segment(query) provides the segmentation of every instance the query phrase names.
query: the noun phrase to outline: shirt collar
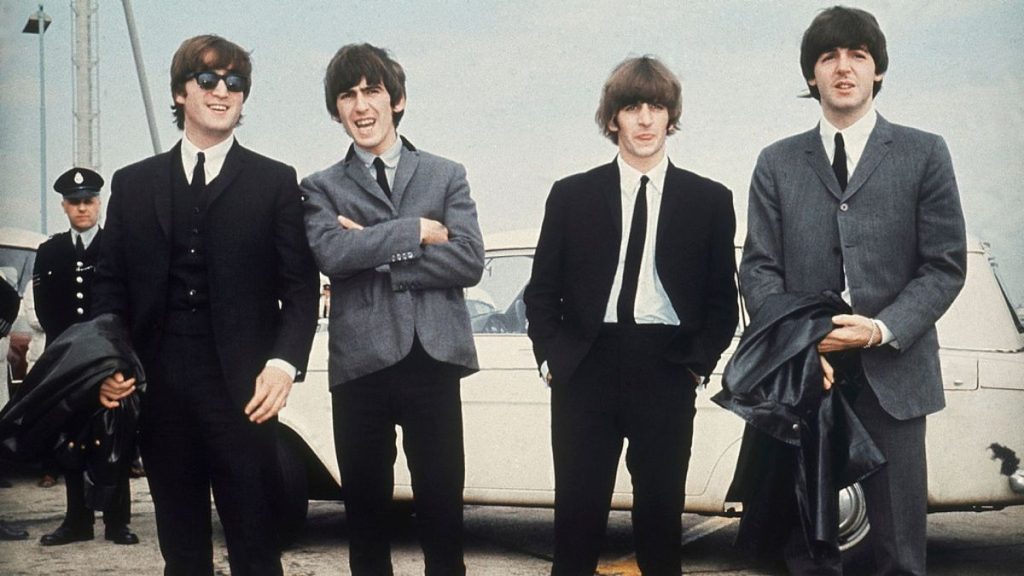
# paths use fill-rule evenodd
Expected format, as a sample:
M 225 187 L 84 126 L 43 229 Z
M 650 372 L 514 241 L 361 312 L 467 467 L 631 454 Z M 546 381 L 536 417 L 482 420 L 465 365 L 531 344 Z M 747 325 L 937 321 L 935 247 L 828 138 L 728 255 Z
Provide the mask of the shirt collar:
M 628 164 L 621 156 L 617 156 L 617 162 L 620 174 L 620 185 L 621 189 L 626 196 L 630 198 L 634 196 L 638 190 L 641 176 L 646 175 L 649 179 L 647 190 L 660 195 L 663 187 L 668 165 L 668 159 L 667 154 L 663 154 L 661 160 L 651 169 L 644 174 Z
M 872 105 L 871 109 L 853 124 L 845 129 L 839 130 L 826 119 L 823 114 L 820 124 L 820 133 L 822 141 L 830 159 L 833 157 L 835 145 L 834 139 L 837 132 L 842 132 L 847 155 L 851 163 L 856 165 L 877 122 L 877 113 Z
M 207 183 L 211 182 L 220 173 L 227 155 L 236 140 L 233 134 L 223 141 L 204 150 L 199 149 L 196 145 L 190 142 L 185 134 L 182 138 L 181 155 L 187 180 L 191 183 L 192 174 L 197 162 L 197 154 L 202 151 L 205 157 L 204 162 L 204 170 Z
M 396 167 L 401 155 L 402 144 L 402 139 L 396 135 L 396 140 L 389 149 L 379 155 L 386 167 L 392 169 Z M 357 145 L 353 146 L 356 155 L 359 159 L 367 168 L 371 167 L 376 155 L 364 149 Z
M 72 244 L 75 244 L 77 236 L 81 236 L 84 245 L 87 249 L 95 237 L 99 229 L 99 225 L 96 225 L 86 231 L 80 232 L 73 228 L 70 228 L 71 235 L 70 236 Z

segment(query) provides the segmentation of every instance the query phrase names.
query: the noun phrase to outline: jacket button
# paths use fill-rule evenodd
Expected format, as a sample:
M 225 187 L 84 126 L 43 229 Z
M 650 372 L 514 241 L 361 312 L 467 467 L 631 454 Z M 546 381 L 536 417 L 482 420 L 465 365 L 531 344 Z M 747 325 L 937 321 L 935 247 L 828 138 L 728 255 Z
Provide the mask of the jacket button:
M 76 282 L 76 283 L 80 284 L 83 283 L 83 279 L 81 276 L 77 276 L 75 280 Z
M 799 431 L 799 424 L 796 424 L 796 423 L 792 425 L 792 429 L 795 431 Z
M 78 308 L 77 307 L 76 312 L 79 315 L 83 315 L 84 313 L 84 312 L 83 308 Z
M 80 292 L 79 292 L 77 293 L 76 294 L 76 298 L 80 300 L 84 299 L 84 294 Z
M 840 211 L 846 212 L 847 210 L 848 212 L 849 207 L 847 203 L 842 203 L 839 207 Z

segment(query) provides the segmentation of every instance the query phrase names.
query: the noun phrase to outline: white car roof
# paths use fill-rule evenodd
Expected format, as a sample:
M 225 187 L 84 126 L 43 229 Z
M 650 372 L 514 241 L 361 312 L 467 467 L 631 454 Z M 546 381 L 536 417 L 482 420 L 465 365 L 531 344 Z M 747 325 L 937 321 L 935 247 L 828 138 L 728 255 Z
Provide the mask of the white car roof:
M 10 227 L 0 227 L 0 246 L 27 249 L 36 249 L 43 242 L 47 240 L 47 236 L 37 232 L 33 231 Z

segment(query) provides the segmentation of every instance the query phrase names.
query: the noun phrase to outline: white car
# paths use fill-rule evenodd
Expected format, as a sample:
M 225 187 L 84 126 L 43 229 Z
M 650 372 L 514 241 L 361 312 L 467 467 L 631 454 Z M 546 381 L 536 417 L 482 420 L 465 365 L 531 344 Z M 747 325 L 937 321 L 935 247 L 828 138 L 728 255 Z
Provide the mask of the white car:
M 968 278 L 962 293 L 939 323 L 940 353 L 948 407 L 928 420 L 929 510 L 977 510 L 1024 504 L 1024 475 L 1005 448 L 1024 456 L 1024 328 L 1002 290 L 985 246 L 974 239 L 969 241 Z M 462 383 L 466 463 L 465 503 L 523 506 L 554 506 L 554 480 L 550 442 L 549 391 L 539 378 L 526 328 L 522 293 L 530 273 L 537 232 L 514 232 L 488 236 L 485 270 L 480 285 L 466 291 L 481 369 Z M 292 531 L 302 526 L 309 498 L 342 498 L 344 485 L 336 462 L 327 374 L 327 320 L 322 318 L 312 351 L 306 381 L 295 386 L 279 421 L 285 426 L 280 453 L 286 480 L 284 525 Z M 729 516 L 741 514 L 741 504 L 725 500 L 733 476 L 744 425 L 740 418 L 709 401 L 720 388 L 721 372 L 732 352 L 732 346 L 724 355 L 708 387 L 698 393 L 692 455 L 685 489 L 686 512 Z M 861 541 L 869 529 L 860 486 L 844 489 L 841 500 L 841 538 L 844 549 Z M 615 509 L 630 509 L 632 501 L 630 479 L 621 461 L 612 503 Z M 412 500 L 409 471 L 399 450 L 395 494 L 397 500 Z M 734 346 L 747 318 L 742 316 Z

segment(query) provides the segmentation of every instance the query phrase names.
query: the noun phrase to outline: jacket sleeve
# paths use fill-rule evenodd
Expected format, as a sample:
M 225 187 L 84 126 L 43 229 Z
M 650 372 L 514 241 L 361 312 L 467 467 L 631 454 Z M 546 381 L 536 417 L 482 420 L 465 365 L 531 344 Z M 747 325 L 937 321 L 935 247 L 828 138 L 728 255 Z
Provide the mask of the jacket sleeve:
M 911 280 L 889 305 L 885 306 L 876 316 L 891 330 L 901 349 L 909 348 L 919 337 L 932 328 L 952 303 L 964 284 L 966 273 L 966 239 L 965 224 L 952 162 L 947 146 L 941 137 L 935 136 L 917 190 L 916 228 L 917 236 L 917 266 Z
M 562 267 L 563 251 L 563 224 L 564 196 L 561 192 L 559 182 L 555 182 L 546 202 L 544 215 L 533 263 L 530 280 L 524 292 L 524 300 L 528 322 L 528 334 L 533 344 L 535 358 L 539 367 L 550 358 L 550 348 L 560 329 L 563 318 Z
M 319 297 L 319 276 L 304 234 L 302 196 L 298 188 L 295 170 L 289 167 L 276 197 L 277 202 L 274 235 L 274 244 L 277 255 L 277 294 L 280 304 L 280 319 L 271 357 L 285 359 L 299 370 L 296 379 L 300 380 L 305 371 L 316 328 Z
M 474 286 L 480 281 L 484 264 L 484 248 L 475 204 L 471 197 L 465 169 L 460 164 L 455 166 L 445 192 L 444 224 L 448 230 L 448 242 L 423 246 L 416 257 L 391 263 L 390 268 L 393 289 L 430 289 Z
M 781 217 L 779 191 L 774 177 L 772 162 L 767 150 L 763 150 L 758 158 L 750 184 L 747 211 L 747 232 L 739 271 L 740 287 L 748 310 L 753 314 L 759 309 L 769 295 L 784 292 Z
M 706 311 L 704 323 L 698 337 L 707 359 L 697 372 L 706 377 L 709 376 L 717 364 L 722 352 L 728 347 L 733 338 L 738 320 L 738 305 L 736 281 L 735 229 L 736 225 L 731 193 L 727 190 L 723 189 L 714 220 L 708 258 L 707 290 L 704 303 Z

